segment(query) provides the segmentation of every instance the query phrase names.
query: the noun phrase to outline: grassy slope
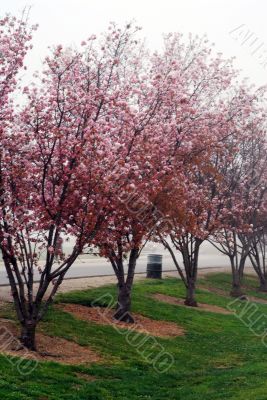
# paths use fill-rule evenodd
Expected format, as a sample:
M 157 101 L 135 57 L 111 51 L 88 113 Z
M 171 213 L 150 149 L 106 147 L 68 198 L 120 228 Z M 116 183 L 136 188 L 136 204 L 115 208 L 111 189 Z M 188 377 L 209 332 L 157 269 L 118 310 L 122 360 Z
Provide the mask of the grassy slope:
M 187 330 L 186 337 L 158 340 L 174 358 L 174 365 L 167 373 L 159 375 L 147 361 L 138 353 L 134 347 L 127 344 L 124 336 L 118 333 L 110 326 L 102 326 L 77 320 L 69 314 L 53 308 L 42 325 L 47 334 L 63 337 L 85 346 L 90 345 L 106 357 L 104 362 L 89 367 L 79 366 L 65 366 L 55 363 L 40 363 L 37 369 L 28 377 L 22 377 L 4 356 L 0 356 L 0 399 L 29 400 L 71 400 L 146 399 L 161 400 L 165 399 L 198 400 L 217 400 L 221 399 L 248 400 L 267 400 L 267 350 L 256 336 L 233 315 L 221 315 L 162 303 L 151 298 L 152 293 L 162 293 L 182 298 L 184 294 L 182 283 L 174 278 L 162 281 L 144 281 L 135 285 L 133 297 L 133 310 L 149 317 L 156 319 L 176 322 Z M 106 293 L 115 294 L 115 287 L 110 287 L 66 294 L 59 297 L 58 301 L 89 305 L 96 298 Z M 230 277 L 224 274 L 215 274 L 201 280 L 201 286 L 214 286 L 226 290 L 230 289 Z M 231 299 L 198 289 L 198 301 L 226 307 Z M 257 296 L 256 281 L 250 277 L 245 282 L 251 295 Z M 76 373 L 94 375 L 97 379 L 91 383 Z M 258 305 L 260 312 L 267 313 L 267 305 Z M 9 310 L 1 313 L 10 316 Z

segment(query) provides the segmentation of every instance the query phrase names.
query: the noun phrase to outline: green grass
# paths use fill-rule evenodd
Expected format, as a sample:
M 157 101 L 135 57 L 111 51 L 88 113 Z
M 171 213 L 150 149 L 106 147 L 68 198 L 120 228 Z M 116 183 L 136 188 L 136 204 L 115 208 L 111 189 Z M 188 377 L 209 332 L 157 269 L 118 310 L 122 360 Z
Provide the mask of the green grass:
M 187 335 L 169 339 L 157 338 L 157 343 L 163 347 L 165 351 L 172 355 L 174 362 L 167 372 L 160 374 L 155 370 L 150 360 L 144 359 L 143 355 L 132 345 L 127 342 L 125 335 L 118 332 L 111 326 L 98 325 L 79 320 L 55 306 L 51 309 L 41 327 L 47 334 L 65 338 L 95 349 L 103 358 L 102 362 L 86 366 L 70 366 L 49 362 L 41 362 L 30 376 L 22 376 L 6 357 L 0 355 L 0 399 L 15 400 L 91 400 L 129 400 L 146 399 L 161 400 L 165 399 L 198 400 L 267 400 L 267 348 L 262 344 L 260 335 L 257 336 L 234 315 L 226 315 L 201 311 L 194 309 L 167 304 L 153 299 L 153 294 L 160 293 L 178 297 L 184 297 L 184 289 L 182 283 L 175 279 L 166 279 L 161 281 L 148 280 L 136 283 L 133 293 L 133 311 L 157 320 L 176 322 L 185 329 Z M 95 303 L 102 306 L 108 304 L 106 294 L 116 297 L 115 285 L 84 291 L 78 291 L 58 296 L 57 303 L 66 302 L 89 306 Z M 209 287 L 213 286 L 228 291 L 230 287 L 231 277 L 226 274 L 213 274 L 200 279 L 201 286 Z M 197 294 L 198 301 L 226 308 L 231 300 L 228 296 L 223 296 L 198 289 Z M 252 277 L 245 277 L 245 286 L 250 295 L 261 297 L 265 296 L 257 292 L 257 280 Z M 267 305 L 257 303 L 258 315 L 267 313 Z M 12 309 L 1 310 L 0 316 L 13 317 Z M 95 377 L 94 382 L 84 379 L 85 374 Z M 235 307 L 243 307 L 245 302 L 237 302 Z

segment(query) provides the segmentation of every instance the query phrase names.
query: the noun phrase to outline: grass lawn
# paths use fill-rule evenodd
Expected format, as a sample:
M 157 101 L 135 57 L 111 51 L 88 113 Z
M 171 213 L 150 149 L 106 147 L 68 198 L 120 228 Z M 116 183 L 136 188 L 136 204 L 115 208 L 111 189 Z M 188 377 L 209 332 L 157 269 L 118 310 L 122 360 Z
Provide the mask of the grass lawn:
M 107 400 L 111 399 L 122 400 L 152 399 L 157 400 L 220 400 L 230 399 L 239 400 L 267 400 L 267 348 L 263 345 L 260 335 L 250 329 L 234 315 L 227 315 L 197 310 L 165 303 L 153 298 L 153 294 L 159 293 L 180 298 L 185 294 L 181 281 L 174 279 L 166 279 L 161 281 L 149 280 L 136 283 L 133 294 L 133 311 L 156 320 L 175 322 L 185 330 L 185 335 L 172 338 L 156 338 L 158 344 L 173 357 L 173 365 L 164 373 L 158 373 L 153 366 L 150 359 L 141 354 L 134 344 L 129 344 L 124 334 L 117 332 L 113 327 L 79 320 L 72 315 L 59 309 L 58 304 L 52 307 L 40 328 L 47 334 L 67 339 L 96 350 L 103 357 L 102 361 L 88 366 L 69 366 L 53 362 L 40 362 L 35 370 L 28 376 L 21 376 L 4 355 L 0 355 L 0 400 L 61 400 Z M 197 292 L 198 302 L 216 305 L 225 308 L 232 301 L 229 297 L 206 291 L 205 288 L 215 287 L 228 291 L 230 287 L 230 275 L 220 273 L 207 275 L 199 281 L 201 288 Z M 57 303 L 64 302 L 90 306 L 95 299 L 107 294 L 115 296 L 115 285 L 91 290 L 73 292 L 58 296 Z M 266 297 L 256 291 L 257 281 L 252 277 L 246 277 L 245 282 L 246 292 L 253 296 Z M 12 318 L 14 312 L 9 309 L 1 309 L 0 316 Z M 259 315 L 267 313 L 267 304 L 257 304 Z M 107 300 L 105 296 L 98 300 L 98 304 L 103 306 Z M 244 302 L 238 301 L 235 306 L 243 307 Z

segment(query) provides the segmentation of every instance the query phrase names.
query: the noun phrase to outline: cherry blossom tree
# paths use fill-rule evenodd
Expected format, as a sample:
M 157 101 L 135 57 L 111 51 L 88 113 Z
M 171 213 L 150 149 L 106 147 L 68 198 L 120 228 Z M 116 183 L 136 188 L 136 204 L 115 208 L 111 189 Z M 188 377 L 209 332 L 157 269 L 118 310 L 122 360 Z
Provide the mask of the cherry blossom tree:
M 246 147 L 246 152 L 243 157 L 248 161 L 250 170 L 247 175 L 245 182 L 242 186 L 242 192 L 244 200 L 244 206 L 247 210 L 246 219 L 249 228 L 239 234 L 240 244 L 249 243 L 249 251 L 248 255 L 252 265 L 259 278 L 259 291 L 267 292 L 266 253 L 266 234 L 267 188 L 267 172 L 266 167 L 267 157 L 266 134 L 266 126 L 264 121 L 261 123 L 251 123 L 251 136 L 249 144 Z
M 7 225 L 5 221 L 6 217 L 6 207 L 7 187 L 5 185 L 9 175 L 9 166 L 6 162 L 7 155 L 6 152 L 11 140 L 9 131 L 14 123 L 15 116 L 14 93 L 18 87 L 19 83 L 18 75 L 22 68 L 26 68 L 24 65 L 24 59 L 28 49 L 32 46 L 30 43 L 32 32 L 36 27 L 29 27 L 27 24 L 27 19 L 24 14 L 20 20 L 10 15 L 7 15 L 0 19 L 0 144 L 1 142 L 0 151 L 0 248 L 4 257 L 4 249 L 3 243 L 7 241 L 9 236 L 5 229 Z M 16 140 L 13 144 L 14 153 L 16 151 Z M 19 170 L 17 165 L 17 173 L 23 174 Z
M 188 82 L 188 75 L 181 79 L 179 75 L 180 71 L 179 59 L 175 60 L 174 56 L 177 37 L 167 36 L 166 41 L 166 50 L 163 54 L 159 53 L 143 56 L 141 65 L 131 78 L 131 90 L 128 94 L 128 102 L 131 106 L 128 116 L 124 121 L 118 141 L 123 137 L 124 146 L 121 146 L 118 158 L 119 167 L 116 174 L 118 178 L 118 203 L 116 209 L 116 214 L 109 227 L 110 231 L 109 235 L 97 241 L 100 250 L 100 254 L 106 256 L 110 261 L 118 280 L 118 303 L 115 318 L 129 322 L 133 322 L 133 318 L 130 314 L 131 300 L 131 293 L 136 262 L 146 241 L 154 235 L 155 225 L 168 225 L 167 220 L 157 207 L 158 199 L 163 196 L 175 168 L 182 169 L 185 157 L 192 158 L 191 148 L 194 136 L 190 142 L 185 140 L 181 146 L 182 137 L 179 126 L 182 118 L 188 120 L 194 116 L 195 111 L 189 99 L 184 98 L 188 89 L 184 81 Z M 186 71 L 186 62 L 191 64 L 190 56 L 182 66 Z M 126 273 L 125 263 L 128 267 Z
M 244 215 L 245 229 L 239 233 L 238 237 L 242 247 L 249 246 L 248 255 L 252 265 L 259 278 L 260 290 L 267 291 L 267 284 L 265 271 L 266 265 L 265 253 L 266 235 L 266 204 L 267 185 L 266 164 L 267 160 L 266 143 L 266 126 L 264 122 L 255 124 L 251 122 L 251 137 L 249 142 L 246 146 L 244 157 L 248 170 L 244 179 L 241 185 L 240 195 L 242 195 L 243 206 L 246 211 Z
M 187 288 L 187 305 L 196 305 L 194 294 L 200 245 L 219 227 L 219 216 L 223 201 L 219 194 L 220 188 L 219 164 L 235 149 L 227 137 L 240 134 L 236 124 L 248 103 L 248 98 L 237 89 L 233 94 L 231 85 L 236 76 L 230 61 L 223 60 L 220 56 L 210 57 L 210 52 L 205 39 L 192 37 L 187 48 L 178 34 L 166 36 L 164 54 L 156 53 L 147 59 L 146 64 L 150 69 L 142 72 L 142 81 L 135 76 L 133 83 L 134 94 L 131 98 L 131 104 L 136 104 L 134 111 L 135 115 L 133 128 L 127 130 L 129 135 L 125 137 L 126 149 L 130 147 L 132 152 L 128 154 L 127 171 L 131 171 L 126 177 L 124 189 L 119 190 L 126 194 L 124 204 L 116 208 L 123 208 L 127 204 L 124 216 L 120 219 L 116 218 L 110 228 L 110 235 L 103 241 L 98 242 L 102 254 L 109 258 L 118 279 L 119 294 L 116 318 L 132 322 L 133 320 L 129 313 L 131 303 L 130 298 L 136 262 L 145 241 L 154 236 L 154 227 L 164 218 L 164 224 L 160 223 L 161 229 L 157 228 L 161 240 L 170 251 L 179 272 Z M 166 237 L 167 231 L 175 248 L 183 254 L 185 269 L 184 274 Z M 128 255 L 128 273 L 125 279 L 124 263 Z M 133 197 L 130 188 L 131 184 L 136 190 Z M 228 197 L 228 192 L 224 189 L 224 202 Z M 123 188 L 125 175 L 123 171 L 123 177 L 120 181 Z M 142 148 L 149 152 L 140 156 Z M 140 125 L 139 120 L 146 122 Z M 149 166 L 149 174 L 145 167 Z M 125 156 L 124 150 L 121 157 Z
M 117 161 L 117 149 L 121 145 L 114 142 L 113 131 L 119 132 L 118 120 L 122 125 L 127 105 L 124 100 L 127 93 L 127 84 L 125 68 L 129 65 L 129 72 L 134 71 L 135 63 L 129 61 L 134 45 L 133 37 L 135 30 L 128 26 L 122 31 L 111 24 L 109 32 L 96 42 L 94 35 L 82 44 L 84 50 L 64 49 L 58 45 L 45 60 L 43 72 L 33 85 L 23 90 L 29 101 L 8 131 L 5 131 L 3 156 L 1 162 L 1 192 L 0 237 L 1 249 L 10 284 L 18 318 L 22 328 L 21 343 L 33 351 L 36 347 L 35 338 L 36 327 L 51 303 L 68 270 L 86 246 L 92 245 L 99 231 L 106 235 L 104 227 L 114 208 L 111 201 L 115 187 L 115 169 Z M 68 254 L 61 250 L 62 239 L 67 241 L 70 236 L 76 239 Z M 40 280 L 35 288 L 34 281 L 38 270 L 40 275 Z
M 179 119 L 179 136 L 177 140 L 179 144 L 179 150 L 183 156 L 180 160 L 183 167 L 175 170 L 164 195 L 160 200 L 159 207 L 170 220 L 172 227 L 167 238 L 163 233 L 159 231 L 159 238 L 169 251 L 180 276 L 184 283 L 187 291 L 185 303 L 191 306 L 196 306 L 195 291 L 200 245 L 214 232 L 221 226 L 220 215 L 224 203 L 228 200 L 229 192 L 223 184 L 222 179 L 224 161 L 229 160 L 241 133 L 241 129 L 238 124 L 241 116 L 245 117 L 245 110 L 250 104 L 250 99 L 235 83 L 237 72 L 233 69 L 231 60 L 226 61 L 222 59 L 220 55 L 213 55 L 205 40 L 198 38 L 191 38 L 188 46 L 183 45 L 179 36 L 168 36 L 165 57 L 170 65 L 178 65 L 180 81 L 185 78 L 182 103 L 187 104 L 188 110 L 177 106 L 181 100 L 179 91 L 172 110 Z M 179 265 L 176 255 L 176 251 L 182 254 L 184 269 Z
M 232 286 L 231 295 L 235 297 L 239 297 L 243 295 L 241 284 L 245 266 L 248 257 L 253 260 L 252 264 L 255 265 L 255 247 L 260 227 L 259 221 L 265 205 L 264 201 L 266 192 L 266 135 L 264 101 L 264 87 L 255 92 L 245 109 L 245 114 L 239 122 L 242 134 L 232 153 L 231 157 L 225 160 L 225 166 L 222 172 L 223 180 L 228 198 L 221 211 L 221 229 L 214 236 L 212 242 L 216 248 L 229 257 L 232 273 Z

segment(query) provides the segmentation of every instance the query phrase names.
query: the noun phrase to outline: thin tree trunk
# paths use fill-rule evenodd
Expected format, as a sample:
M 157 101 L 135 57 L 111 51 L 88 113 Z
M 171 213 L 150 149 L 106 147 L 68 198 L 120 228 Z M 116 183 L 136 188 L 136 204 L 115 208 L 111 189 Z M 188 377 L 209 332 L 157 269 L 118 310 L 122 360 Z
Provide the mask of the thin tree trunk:
M 23 346 L 32 351 L 36 351 L 36 323 L 32 321 L 26 321 L 26 322 L 22 324 L 20 340 Z
M 230 293 L 230 296 L 236 298 L 244 296 L 244 293 L 242 291 L 240 279 L 238 275 L 239 274 L 235 274 L 235 277 L 233 277 L 232 286 Z
M 266 263 L 265 246 L 264 246 L 259 242 L 257 237 L 250 250 L 249 257 L 253 267 L 259 279 L 259 291 L 266 292 L 267 292 L 267 284 Z
M 130 313 L 131 307 L 131 287 L 129 287 L 126 283 L 120 284 L 119 282 L 118 287 L 118 296 L 116 312 L 115 311 L 114 318 L 117 320 L 129 323 L 134 323 L 134 319 Z
M 118 258 L 110 258 L 110 259 L 118 280 L 118 294 L 116 311 L 113 317 L 117 320 L 129 323 L 134 323 L 134 319 L 130 312 L 131 310 L 131 295 L 133 283 L 136 264 L 137 259 L 139 255 L 139 248 L 133 248 L 130 253 L 127 276 L 126 280 L 125 280 L 123 263 L 122 252 Z
M 194 279 L 189 279 L 187 283 L 186 292 L 186 298 L 184 302 L 185 305 L 192 307 L 196 307 L 198 306 L 197 303 L 195 296 L 195 283 Z
M 262 277 L 260 280 L 260 282 L 259 291 L 266 292 L 267 292 L 267 277 L 262 278 L 264 277 Z
M 263 292 L 267 292 L 267 277 L 265 273 L 261 270 L 261 266 L 260 265 L 256 265 L 255 260 L 251 257 L 250 257 L 252 264 L 257 275 L 259 280 L 259 286 L 258 290 Z
M 232 276 L 232 287 L 230 292 L 230 296 L 236 298 L 244 296 L 244 292 L 243 294 L 242 289 L 241 283 L 242 279 L 243 269 L 238 266 L 235 266 L 235 262 L 233 258 L 231 258 Z
M 167 249 L 171 255 L 171 256 L 179 274 L 185 286 L 186 290 L 186 297 L 184 303 L 185 305 L 193 307 L 197 307 L 197 302 L 195 296 L 195 291 L 197 278 L 198 268 L 198 260 L 200 247 L 204 240 L 193 236 L 189 234 L 186 234 L 177 239 L 173 236 L 169 236 L 175 249 L 181 252 L 183 260 L 184 269 L 181 268 L 177 259 L 176 255 L 166 239 L 160 237 L 163 244 Z
M 197 279 L 198 265 L 199 252 L 201 244 L 203 243 L 203 239 L 196 238 L 190 235 L 185 247 L 181 248 L 186 275 L 186 296 L 184 304 L 191 307 L 197 307 L 198 305 L 195 296 L 196 283 Z

